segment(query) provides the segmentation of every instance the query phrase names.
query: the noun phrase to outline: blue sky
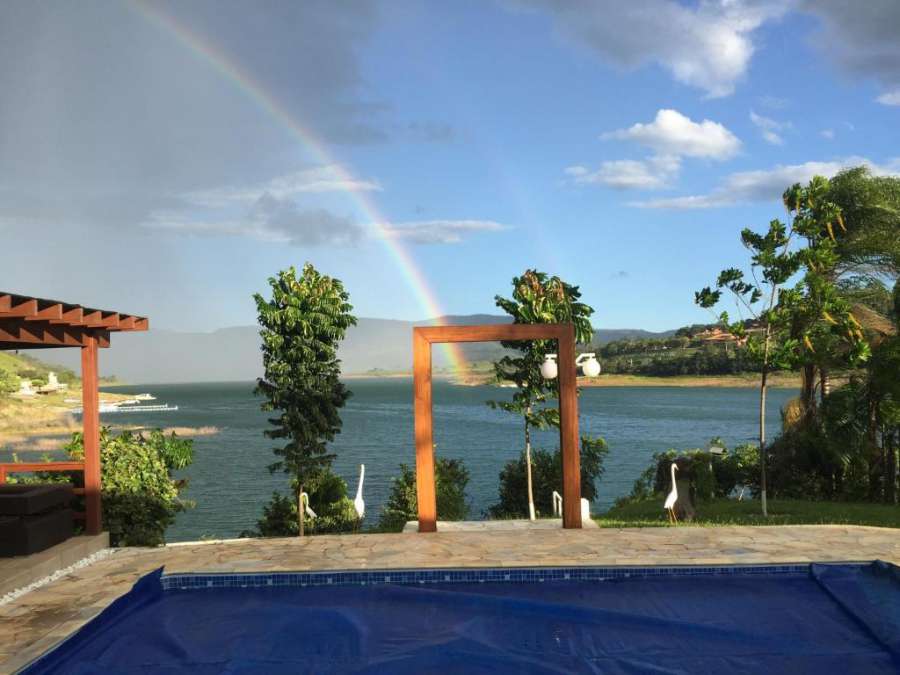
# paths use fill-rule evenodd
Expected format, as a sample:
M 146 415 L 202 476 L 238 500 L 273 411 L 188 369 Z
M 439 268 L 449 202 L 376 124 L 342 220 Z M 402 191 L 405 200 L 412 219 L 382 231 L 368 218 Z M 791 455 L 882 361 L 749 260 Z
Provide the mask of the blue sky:
M 441 311 L 457 314 L 494 311 L 493 295 L 509 293 L 510 278 L 533 266 L 580 285 L 600 327 L 670 328 L 709 318 L 692 304 L 693 291 L 713 281 L 719 269 L 745 262 L 738 231 L 783 216 L 778 196 L 790 183 L 864 162 L 878 173 L 900 173 L 900 3 L 890 0 L 851 4 L 835 0 L 684 2 L 653 0 L 632 3 L 523 1 L 482 2 L 268 3 L 263 7 L 234 2 L 159 3 L 123 2 L 5 4 L 0 10 L 0 228 L 4 248 L 0 288 L 150 315 L 155 327 L 206 330 L 255 321 L 251 297 L 277 269 L 309 261 L 345 282 L 359 315 L 422 320 L 433 310 L 392 251 L 400 246 L 421 274 Z M 271 101 L 324 152 L 315 151 L 260 100 Z

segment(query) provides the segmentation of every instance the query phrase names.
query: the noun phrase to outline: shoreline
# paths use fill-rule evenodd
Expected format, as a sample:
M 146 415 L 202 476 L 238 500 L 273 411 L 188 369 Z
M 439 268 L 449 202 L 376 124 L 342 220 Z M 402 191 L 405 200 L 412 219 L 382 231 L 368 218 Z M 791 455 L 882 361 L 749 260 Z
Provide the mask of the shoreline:
M 759 389 L 759 377 L 738 375 L 726 376 L 645 376 L 616 374 L 602 375 L 595 378 L 578 377 L 577 382 L 578 387 L 617 387 L 628 388 L 632 387 L 711 388 L 732 388 Z M 792 374 L 770 376 L 768 388 L 799 388 L 801 384 L 800 376 Z M 466 386 L 501 386 L 493 383 L 486 377 L 475 375 L 464 375 L 456 379 L 454 383 Z

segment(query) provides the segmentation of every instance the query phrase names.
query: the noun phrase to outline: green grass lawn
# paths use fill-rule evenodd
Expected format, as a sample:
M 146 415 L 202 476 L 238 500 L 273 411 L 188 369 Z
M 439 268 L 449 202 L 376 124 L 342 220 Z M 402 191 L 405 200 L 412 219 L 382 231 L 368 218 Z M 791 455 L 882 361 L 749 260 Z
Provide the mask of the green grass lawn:
M 820 502 L 793 500 L 768 500 L 769 517 L 764 519 L 760 514 L 760 503 L 756 500 L 742 500 L 723 499 L 697 504 L 697 517 L 689 524 L 697 526 L 740 525 L 840 524 L 865 525 L 900 528 L 900 507 L 882 504 L 837 502 Z M 602 527 L 656 527 L 669 525 L 662 507 L 663 498 L 659 498 L 617 506 L 594 519 Z

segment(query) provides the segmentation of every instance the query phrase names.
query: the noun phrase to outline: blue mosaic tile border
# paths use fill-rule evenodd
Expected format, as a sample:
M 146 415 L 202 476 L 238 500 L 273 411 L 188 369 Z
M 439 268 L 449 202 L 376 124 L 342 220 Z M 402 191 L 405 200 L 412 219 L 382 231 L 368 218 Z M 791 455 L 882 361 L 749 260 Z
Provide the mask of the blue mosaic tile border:
M 358 586 L 391 584 L 406 585 L 452 583 L 477 583 L 494 582 L 537 583 L 557 581 L 591 581 L 600 582 L 609 580 L 640 577 L 668 576 L 673 577 L 720 575 L 809 575 L 810 563 L 798 564 L 729 566 L 612 567 L 518 568 L 485 568 L 363 571 L 331 571 L 225 574 L 164 574 L 161 578 L 162 588 L 167 591 L 212 588 L 243 588 L 333 586 Z

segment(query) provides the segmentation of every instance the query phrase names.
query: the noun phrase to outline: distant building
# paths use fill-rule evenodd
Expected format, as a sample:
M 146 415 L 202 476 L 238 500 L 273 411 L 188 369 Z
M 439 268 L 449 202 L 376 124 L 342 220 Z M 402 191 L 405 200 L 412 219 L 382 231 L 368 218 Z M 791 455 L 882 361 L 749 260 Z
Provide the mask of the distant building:
M 728 331 L 720 327 L 716 326 L 695 334 L 694 339 L 709 343 L 722 343 L 726 344 L 731 343 L 741 346 L 746 344 L 747 338 L 745 337 L 738 339 Z M 745 322 L 745 330 L 747 335 L 754 333 L 761 332 L 763 329 L 754 322 Z
M 51 371 L 48 375 L 48 383 L 37 390 L 38 393 L 43 394 L 48 394 L 60 391 L 66 391 L 69 385 L 59 382 L 56 373 Z

